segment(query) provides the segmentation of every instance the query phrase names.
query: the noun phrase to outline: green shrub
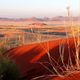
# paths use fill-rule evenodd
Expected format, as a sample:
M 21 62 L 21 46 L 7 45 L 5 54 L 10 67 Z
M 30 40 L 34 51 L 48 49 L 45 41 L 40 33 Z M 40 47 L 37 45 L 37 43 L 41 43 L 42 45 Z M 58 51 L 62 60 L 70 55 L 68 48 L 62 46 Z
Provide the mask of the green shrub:
M 0 59 L 0 80 L 18 80 L 19 74 L 18 70 L 14 62 L 7 58 L 4 57 Z

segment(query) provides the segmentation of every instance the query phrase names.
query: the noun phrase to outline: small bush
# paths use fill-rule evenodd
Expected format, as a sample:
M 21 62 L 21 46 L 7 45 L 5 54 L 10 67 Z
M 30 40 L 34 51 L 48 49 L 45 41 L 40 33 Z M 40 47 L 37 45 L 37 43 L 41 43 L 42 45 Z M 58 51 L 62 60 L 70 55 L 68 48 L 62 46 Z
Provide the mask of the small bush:
M 7 58 L 3 57 L 4 58 L 0 58 L 0 80 L 18 80 L 19 74 L 18 70 L 14 62 Z

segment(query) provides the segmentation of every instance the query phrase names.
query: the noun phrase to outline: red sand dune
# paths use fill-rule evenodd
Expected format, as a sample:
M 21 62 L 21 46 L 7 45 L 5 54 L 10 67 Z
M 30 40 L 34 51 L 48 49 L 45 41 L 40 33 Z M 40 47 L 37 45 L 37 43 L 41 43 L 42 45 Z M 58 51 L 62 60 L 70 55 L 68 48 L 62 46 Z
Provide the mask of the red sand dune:
M 64 74 L 62 72 L 62 69 L 64 70 L 65 70 L 65 69 L 62 63 L 59 52 L 59 45 L 63 45 L 61 44 L 65 45 L 64 50 L 64 59 L 65 67 L 68 63 L 69 53 L 68 48 L 68 44 L 69 42 L 70 56 L 71 54 L 72 64 L 75 65 L 75 50 L 76 52 L 75 48 L 74 39 L 72 38 L 68 39 L 62 39 L 50 41 L 48 42 L 38 43 L 30 45 L 26 45 L 12 49 L 8 52 L 9 57 L 15 61 L 21 73 L 24 77 L 23 78 L 27 79 L 25 80 L 30 80 L 35 77 L 42 76 L 40 75 L 45 75 L 58 74 L 54 71 L 56 70 L 53 70 L 52 66 L 53 65 L 60 74 Z M 52 65 L 48 64 L 50 63 L 50 62 L 47 52 L 48 50 L 50 54 L 52 58 L 51 58 L 52 60 Z M 57 77 L 53 79 L 53 77 L 52 80 L 72 80 L 72 79 L 59 79 L 57 79 L 61 77 Z M 38 80 L 51 80 L 51 79 L 47 78 L 49 79 L 35 79 Z M 73 79 L 74 80 L 79 80 L 77 79 Z M 62 68 L 61 70 L 60 68 L 61 68 Z M 77 41 L 77 38 L 76 39 Z M 42 63 L 43 62 L 45 63 Z M 55 73 L 52 73 L 53 72 Z
M 73 73 L 69 75 L 62 77 L 56 77 L 50 80 L 80 80 L 80 72 L 76 72 L 74 73 Z

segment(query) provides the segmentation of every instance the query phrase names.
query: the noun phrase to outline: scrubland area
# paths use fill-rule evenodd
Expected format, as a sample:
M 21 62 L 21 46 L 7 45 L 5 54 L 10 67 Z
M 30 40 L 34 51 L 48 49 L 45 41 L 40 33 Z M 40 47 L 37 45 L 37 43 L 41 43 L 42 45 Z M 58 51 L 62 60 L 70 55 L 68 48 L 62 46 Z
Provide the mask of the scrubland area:
M 58 22 L 60 21 L 49 22 L 43 21 L 45 22 L 27 21 L 29 22 L 23 21 L 24 22 L 18 21 L 0 21 L 0 50 L 4 57 L 6 57 L 5 56 L 14 61 L 17 66 L 19 71 L 20 71 L 20 80 L 79 80 L 80 76 L 80 55 L 79 57 L 80 51 L 80 29 L 79 22 L 76 22 L 75 20 L 74 24 L 72 24 L 68 22 L 64 23 L 64 21 Z M 77 77 L 74 77 L 75 76 Z

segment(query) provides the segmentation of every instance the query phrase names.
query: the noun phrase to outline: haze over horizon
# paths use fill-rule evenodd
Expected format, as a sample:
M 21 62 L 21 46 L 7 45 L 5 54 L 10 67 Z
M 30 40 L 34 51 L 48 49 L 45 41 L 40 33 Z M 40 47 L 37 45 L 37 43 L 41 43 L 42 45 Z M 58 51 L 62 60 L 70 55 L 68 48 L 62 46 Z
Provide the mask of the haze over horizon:
M 36 17 L 51 17 L 49 18 L 56 16 L 66 16 L 67 14 L 66 7 L 70 5 L 71 7 L 71 12 L 73 16 L 79 16 L 79 0 L 0 0 L 0 17 L 15 18 L 21 18 Z

